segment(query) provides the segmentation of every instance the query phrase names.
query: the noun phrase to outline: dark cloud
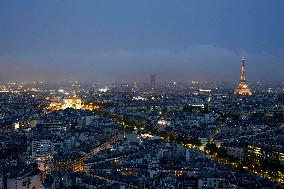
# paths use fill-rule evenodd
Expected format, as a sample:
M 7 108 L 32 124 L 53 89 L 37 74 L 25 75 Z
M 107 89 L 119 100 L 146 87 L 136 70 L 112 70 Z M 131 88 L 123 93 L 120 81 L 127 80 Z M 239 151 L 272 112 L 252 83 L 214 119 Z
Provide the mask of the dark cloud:
M 26 54 L 14 56 L 7 56 L 1 59 L 2 69 L 1 70 L 2 80 L 5 76 L 11 80 L 25 80 L 25 78 L 54 81 L 61 80 L 103 81 L 122 80 L 132 80 L 136 81 L 148 79 L 149 73 L 157 73 L 161 79 L 190 80 L 194 79 L 203 80 L 218 80 L 222 79 L 231 80 L 238 80 L 240 69 L 240 59 L 242 55 L 247 56 L 247 66 L 248 78 L 251 80 L 270 80 L 281 79 L 282 71 L 278 68 L 283 66 L 283 53 L 277 56 L 266 53 L 254 53 L 245 51 L 239 52 L 235 52 L 227 49 L 209 45 L 200 45 L 190 47 L 184 50 L 149 49 L 141 50 L 120 50 L 97 53 L 60 53 L 56 52 L 40 53 L 36 55 L 28 55 Z M 264 77 L 271 75 L 273 72 L 273 78 Z

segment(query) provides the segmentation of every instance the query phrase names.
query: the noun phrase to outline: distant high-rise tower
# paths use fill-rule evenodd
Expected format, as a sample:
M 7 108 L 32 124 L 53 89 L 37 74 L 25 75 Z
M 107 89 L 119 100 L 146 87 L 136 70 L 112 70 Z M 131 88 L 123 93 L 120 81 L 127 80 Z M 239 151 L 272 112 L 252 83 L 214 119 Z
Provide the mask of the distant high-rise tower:
M 238 86 L 238 87 L 235 88 L 235 94 L 246 95 L 252 95 L 252 93 L 248 86 L 247 82 L 246 81 L 245 65 L 245 61 L 244 56 L 241 61 L 242 62 L 241 77 L 240 82 Z
M 150 85 L 151 83 L 151 87 L 153 90 L 156 86 L 156 76 L 157 75 L 153 74 L 151 76 Z

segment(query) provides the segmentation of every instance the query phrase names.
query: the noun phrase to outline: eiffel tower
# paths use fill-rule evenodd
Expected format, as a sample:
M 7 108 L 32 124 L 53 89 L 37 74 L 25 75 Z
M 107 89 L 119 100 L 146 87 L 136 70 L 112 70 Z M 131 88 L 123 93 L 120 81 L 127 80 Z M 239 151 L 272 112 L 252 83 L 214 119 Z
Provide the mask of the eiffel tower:
M 241 76 L 240 82 L 238 86 L 236 87 L 234 92 L 235 94 L 246 95 L 252 95 L 252 93 L 248 86 L 248 85 L 246 81 L 245 65 L 245 59 L 243 56 L 241 62 L 242 63 Z

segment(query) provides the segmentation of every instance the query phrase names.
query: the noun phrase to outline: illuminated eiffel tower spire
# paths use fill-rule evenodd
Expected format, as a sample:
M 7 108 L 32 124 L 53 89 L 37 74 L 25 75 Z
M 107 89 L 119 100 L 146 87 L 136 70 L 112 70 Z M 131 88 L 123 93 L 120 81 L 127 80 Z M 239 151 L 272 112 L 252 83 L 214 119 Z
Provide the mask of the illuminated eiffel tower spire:
M 235 94 L 246 95 L 252 95 L 252 93 L 248 86 L 247 82 L 246 81 L 245 63 L 245 59 L 243 56 L 241 60 L 242 65 L 241 72 L 241 76 L 239 86 L 235 88 Z
M 243 56 L 242 59 L 242 63 L 241 76 L 241 81 L 245 82 L 246 80 L 245 67 L 245 60 Z

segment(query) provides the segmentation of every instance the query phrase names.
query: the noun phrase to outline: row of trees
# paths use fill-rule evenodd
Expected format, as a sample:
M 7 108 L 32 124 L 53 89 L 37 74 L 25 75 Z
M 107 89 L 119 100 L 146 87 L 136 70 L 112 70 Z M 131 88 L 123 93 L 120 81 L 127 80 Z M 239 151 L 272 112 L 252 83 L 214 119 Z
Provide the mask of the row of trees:
M 129 131 L 130 132 L 135 130 L 139 130 L 142 128 L 143 128 L 147 131 L 151 132 L 154 135 L 156 135 L 168 140 L 169 141 L 176 141 L 180 142 L 184 144 L 190 144 L 198 146 L 202 145 L 199 139 L 185 136 L 181 135 L 175 135 L 167 131 L 160 131 L 156 129 L 152 126 L 150 126 L 146 124 L 137 122 L 138 121 L 133 120 L 127 116 L 125 116 L 121 117 L 110 113 L 105 111 L 95 110 L 93 112 L 106 118 L 111 119 L 118 124 L 122 126 L 125 131 Z
M 228 155 L 225 148 L 219 147 L 219 148 L 213 143 L 208 143 L 205 148 L 205 150 L 209 152 L 210 155 L 213 155 L 220 160 L 226 161 L 225 162 L 230 165 L 233 164 L 237 171 L 240 172 L 248 172 L 262 176 L 270 179 L 277 182 L 284 182 L 284 180 L 280 181 L 284 176 L 284 165 L 283 165 L 278 162 L 273 162 L 270 157 L 269 159 L 267 156 L 256 156 L 255 154 L 251 153 L 247 153 L 242 161 L 232 156 Z

